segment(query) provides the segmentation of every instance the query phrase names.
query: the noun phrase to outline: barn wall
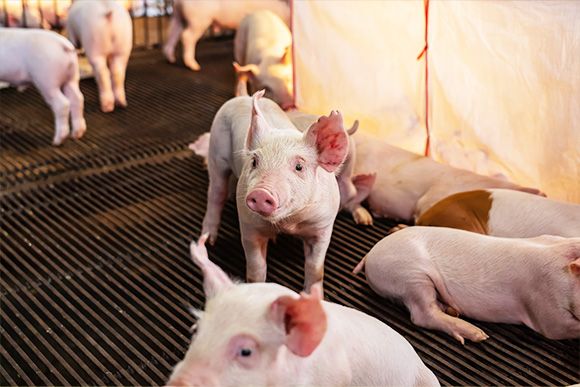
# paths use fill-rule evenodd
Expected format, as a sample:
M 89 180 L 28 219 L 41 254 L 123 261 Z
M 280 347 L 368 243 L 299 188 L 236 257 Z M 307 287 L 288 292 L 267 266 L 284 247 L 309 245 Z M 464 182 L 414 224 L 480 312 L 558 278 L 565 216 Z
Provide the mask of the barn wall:
M 500 174 L 521 184 L 539 187 L 551 197 L 580 203 L 580 55 L 580 31 L 576 22 L 580 17 L 580 3 L 573 1 L 484 1 L 432 1 L 429 10 L 429 125 L 431 136 L 431 154 L 437 160 L 484 174 Z M 372 1 L 295 1 L 293 30 L 295 42 L 296 100 L 298 108 L 321 114 L 339 107 L 348 119 L 361 118 L 364 130 L 381 133 L 393 144 L 422 153 L 425 145 L 425 58 L 416 59 L 424 46 L 424 1 Z

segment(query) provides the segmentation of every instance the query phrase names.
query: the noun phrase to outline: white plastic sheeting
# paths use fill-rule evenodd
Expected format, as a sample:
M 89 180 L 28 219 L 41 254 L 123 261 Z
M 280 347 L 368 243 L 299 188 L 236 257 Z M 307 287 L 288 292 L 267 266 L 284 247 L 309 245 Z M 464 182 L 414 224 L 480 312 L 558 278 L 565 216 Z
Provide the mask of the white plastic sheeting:
M 432 156 L 439 161 L 485 174 L 500 174 L 523 185 L 539 187 L 551 197 L 580 203 L 580 27 L 580 1 L 431 1 L 429 8 L 429 122 Z M 296 85 L 296 105 L 302 110 L 325 115 L 332 109 L 340 109 L 348 121 L 359 118 L 363 130 L 380 133 L 395 145 L 420 153 L 425 148 L 425 59 L 416 60 L 425 44 L 424 4 L 422 0 L 384 1 L 371 0 L 339 1 L 293 1 L 293 25 Z

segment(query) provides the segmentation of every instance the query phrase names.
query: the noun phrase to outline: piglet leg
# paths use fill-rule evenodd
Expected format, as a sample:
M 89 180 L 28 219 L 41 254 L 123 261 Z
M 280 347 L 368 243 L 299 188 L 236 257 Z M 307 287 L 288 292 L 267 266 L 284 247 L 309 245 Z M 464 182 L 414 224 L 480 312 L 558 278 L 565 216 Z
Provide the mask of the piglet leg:
M 267 262 L 266 264 L 267 252 L 268 238 L 256 231 L 252 225 L 241 223 L 240 224 L 241 237 L 246 259 L 246 281 L 250 283 L 255 282 L 265 282 L 267 273 Z
M 308 292 L 313 284 L 318 282 L 322 283 L 324 275 L 324 267 L 325 255 L 331 240 L 332 227 L 329 227 L 329 230 L 324 230 L 319 236 L 306 238 L 303 240 L 305 259 L 305 264 L 304 269 L 305 273 L 304 290 Z
M 489 337 L 483 330 L 465 321 L 447 314 L 442 311 L 437 302 L 437 294 L 433 286 L 421 282 L 408 292 L 404 301 L 411 314 L 411 318 L 413 323 L 424 328 L 440 330 L 447 333 L 455 338 L 463 344 L 466 339 L 476 342 L 483 341 Z

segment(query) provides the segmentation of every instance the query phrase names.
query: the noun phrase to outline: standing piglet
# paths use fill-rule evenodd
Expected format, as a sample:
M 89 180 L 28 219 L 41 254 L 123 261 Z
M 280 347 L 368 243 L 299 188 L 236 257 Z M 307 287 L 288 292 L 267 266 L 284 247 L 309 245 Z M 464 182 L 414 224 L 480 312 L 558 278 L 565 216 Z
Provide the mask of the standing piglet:
M 292 45 L 292 37 L 289 29 L 277 15 L 267 9 L 247 15 L 241 22 L 236 34 L 234 45 L 234 56 L 237 62 L 234 66 L 238 79 L 237 90 L 242 90 L 243 84 L 248 83 L 251 92 L 265 88 L 265 96 L 275 101 L 285 110 L 293 106 L 292 61 L 291 49 Z
M 55 134 L 53 140 L 53 145 L 60 145 L 68 136 L 70 131 L 69 122 L 69 114 L 72 121 L 72 137 L 79 139 L 86 130 L 86 124 L 83 114 L 84 99 L 79 87 L 79 71 L 77 55 L 72 44 L 59 34 L 50 31 L 14 28 L 0 28 L 0 80 L 18 86 L 34 85 L 51 108 L 53 112 L 55 121 Z
M 234 284 L 220 268 L 209 260 L 204 244 L 207 234 L 196 244 L 192 242 L 191 251 L 194 261 L 203 272 L 206 301 L 205 311 L 198 313 L 197 331 L 183 361 L 177 364 L 167 385 L 180 386 L 407 386 L 439 386 L 436 377 L 424 364 L 409 343 L 400 335 L 382 322 L 359 311 L 336 304 L 322 301 L 322 290 L 320 284 L 314 284 L 309 295 L 303 293 L 299 295 L 285 287 L 273 283 L 253 284 Z
M 130 15 L 122 3 L 114 0 L 104 0 L 100 1 L 75 1 L 69 11 L 67 26 L 70 40 L 77 46 L 81 45 L 84 49 L 95 75 L 99 91 L 100 104 L 102 112 L 110 112 L 114 110 L 115 105 L 122 107 L 127 107 L 124 84 L 126 69 L 132 46 L 132 25 Z
M 407 228 L 388 236 L 377 243 L 355 269 L 355 274 L 364 266 L 369 285 L 380 295 L 402 300 L 409 310 L 414 324 L 427 328 L 442 330 L 464 343 L 464 339 L 481 341 L 489 338 L 481 329 L 454 316 L 461 314 L 478 320 L 501 323 L 524 324 L 550 339 L 580 338 L 580 238 L 565 238 L 547 235 L 526 239 L 503 238 L 488 236 L 461 230 L 446 228 L 416 226 Z
M 524 238 L 539 236 L 546 234 L 567 237 L 580 237 L 580 205 L 553 200 L 540 196 L 513 190 L 497 189 L 462 192 L 452 195 L 438 202 L 430 208 L 417 219 L 416 225 L 458 228 L 465 230 L 494 236 Z
M 213 24 L 230 29 L 237 29 L 242 19 L 249 14 L 264 9 L 274 12 L 288 24 L 290 13 L 289 8 L 286 2 L 278 0 L 175 0 L 168 33 L 168 38 L 163 49 L 164 54 L 170 63 L 175 63 L 175 48 L 180 37 L 183 45 L 183 61 L 187 67 L 195 71 L 200 70 L 200 66 L 195 58 L 195 51 L 197 42 L 206 30 Z
M 247 281 L 252 282 L 263 282 L 266 278 L 266 261 L 268 240 L 273 238 L 279 233 L 286 233 L 298 236 L 303 239 L 305 256 L 305 290 L 323 278 L 323 266 L 340 200 L 335 173 L 344 161 L 348 147 L 347 134 L 343 127 L 341 114 L 333 111 L 329 117 L 322 117 L 304 133 L 297 130 L 277 104 L 263 97 L 263 90 L 250 97 L 237 97 L 225 103 L 216 114 L 211 129 L 208 164 L 209 182 L 207 209 L 203 223 L 203 233 L 210 233 L 210 242 L 214 242 L 219 228 L 221 213 L 228 194 L 228 178 L 232 172 L 238 180 L 237 187 L 237 203 L 242 241 L 247 263 Z

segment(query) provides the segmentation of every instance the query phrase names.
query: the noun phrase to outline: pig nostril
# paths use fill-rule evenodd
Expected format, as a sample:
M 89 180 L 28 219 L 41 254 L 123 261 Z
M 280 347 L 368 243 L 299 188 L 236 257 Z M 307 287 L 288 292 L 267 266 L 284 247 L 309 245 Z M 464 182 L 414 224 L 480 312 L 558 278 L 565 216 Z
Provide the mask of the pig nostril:
M 271 200 L 266 200 L 266 202 L 265 200 L 266 204 L 270 205 L 274 205 L 273 204 Z
M 256 200 L 253 198 L 250 199 L 252 203 L 256 203 Z

